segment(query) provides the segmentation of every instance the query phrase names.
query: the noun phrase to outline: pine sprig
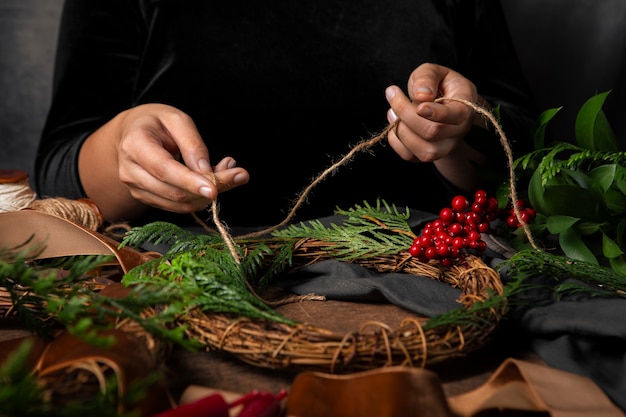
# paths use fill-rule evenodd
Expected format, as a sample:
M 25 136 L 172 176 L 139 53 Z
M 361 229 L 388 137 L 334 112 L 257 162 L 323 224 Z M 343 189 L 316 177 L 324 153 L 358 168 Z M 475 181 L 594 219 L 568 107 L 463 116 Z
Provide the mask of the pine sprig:
M 341 260 L 350 260 L 398 253 L 410 246 L 415 236 L 407 222 L 410 215 L 408 208 L 405 213 L 400 213 L 396 207 L 379 200 L 375 207 L 365 202 L 363 206 L 358 205 L 348 210 L 337 210 L 337 214 L 344 217 L 342 225 L 334 224 L 326 226 L 319 220 L 293 225 L 287 228 L 274 232 L 273 236 L 283 238 L 312 238 L 329 244 L 324 248 L 332 252 L 334 258 Z
M 241 271 L 247 278 L 247 280 L 259 290 L 263 290 L 273 279 L 292 265 L 294 241 L 289 240 L 282 240 L 280 244 L 273 248 L 270 248 L 267 243 L 262 241 L 256 242 L 254 246 L 246 246 L 245 261 L 240 264 Z
M 27 361 L 30 350 L 33 344 L 31 340 L 27 340 L 19 345 L 2 364 L 0 368 L 0 415 L 11 415 L 15 412 L 19 412 L 23 416 L 24 411 L 30 409 L 33 403 L 37 403 L 42 398 L 44 393 L 42 388 L 38 386 L 36 379 L 29 371 L 27 365 Z

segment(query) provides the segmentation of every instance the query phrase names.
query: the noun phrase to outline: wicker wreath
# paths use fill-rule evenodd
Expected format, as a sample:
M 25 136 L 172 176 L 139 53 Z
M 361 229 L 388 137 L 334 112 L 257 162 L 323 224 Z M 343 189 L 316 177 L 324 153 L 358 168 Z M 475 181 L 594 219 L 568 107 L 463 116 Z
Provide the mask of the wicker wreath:
M 297 368 L 334 373 L 346 373 L 388 366 L 400 365 L 426 367 L 472 352 L 484 346 L 486 341 L 507 311 L 506 297 L 502 297 L 503 285 L 497 272 L 488 266 L 478 257 L 470 255 L 461 264 L 448 268 L 440 267 L 437 262 L 425 263 L 419 261 L 406 252 L 391 256 L 383 256 L 355 262 L 380 272 L 402 272 L 438 280 L 461 290 L 458 310 L 451 313 L 460 315 L 451 323 L 434 318 L 406 317 L 396 329 L 379 322 L 365 322 L 356 330 L 343 335 L 321 327 L 299 322 L 293 325 L 224 314 L 218 314 L 196 310 L 179 321 L 188 327 L 187 334 L 190 338 L 200 341 L 208 350 L 224 351 L 250 364 L 261 367 L 275 369 Z M 319 261 L 325 255 L 310 248 L 324 246 L 312 239 L 301 241 L 293 254 L 302 264 L 312 260 Z M 496 300 L 490 307 L 475 308 L 488 299 Z

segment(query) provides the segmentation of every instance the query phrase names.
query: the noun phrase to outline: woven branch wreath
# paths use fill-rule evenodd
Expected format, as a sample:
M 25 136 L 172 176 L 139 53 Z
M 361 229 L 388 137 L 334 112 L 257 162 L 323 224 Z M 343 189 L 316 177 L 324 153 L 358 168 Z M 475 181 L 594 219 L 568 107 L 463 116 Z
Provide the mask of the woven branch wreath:
M 186 336 L 206 349 L 227 352 L 248 363 L 262 367 L 276 369 L 292 368 L 321 370 L 334 373 L 350 372 L 394 365 L 403 365 L 424 367 L 466 354 L 482 347 L 507 310 L 506 298 L 499 274 L 476 256 L 470 255 L 453 267 L 441 267 L 437 261 L 422 263 L 407 252 L 415 236 L 406 221 L 409 215 L 380 202 L 377 206 L 364 205 L 338 212 L 346 217 L 343 223 L 329 227 L 315 221 L 274 232 L 270 238 L 234 239 L 242 263 L 234 262 L 219 235 L 197 235 L 167 223 L 160 222 L 133 229 L 126 236 L 124 244 L 133 245 L 151 241 L 158 243 L 174 242 L 172 248 L 162 257 L 146 263 L 123 277 L 125 285 L 167 285 L 174 282 L 190 297 L 175 302 L 180 313 L 175 320 L 175 325 L 185 329 Z M 278 273 L 326 259 L 336 259 L 357 264 L 381 272 L 401 272 L 416 275 L 416 279 L 435 279 L 460 289 L 459 308 L 432 318 L 407 317 L 396 329 L 381 323 L 363 323 L 361 328 L 347 334 L 339 334 L 306 323 L 294 322 L 270 308 L 249 289 L 252 282 L 257 288 L 268 284 Z

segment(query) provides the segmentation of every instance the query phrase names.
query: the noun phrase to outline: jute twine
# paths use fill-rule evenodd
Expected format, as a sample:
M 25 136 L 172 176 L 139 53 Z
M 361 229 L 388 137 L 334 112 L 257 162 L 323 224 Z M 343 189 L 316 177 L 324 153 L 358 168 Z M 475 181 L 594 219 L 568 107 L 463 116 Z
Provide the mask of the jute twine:
M 103 223 L 103 218 L 98 208 L 94 203 L 87 199 L 80 199 L 76 200 L 59 197 L 51 198 L 39 198 L 30 186 L 28 172 L 21 170 L 16 170 L 0 169 L 0 213 L 15 211 L 26 209 L 31 209 L 60 217 L 78 224 L 86 228 L 97 232 L 101 227 Z
M 354 155 L 362 151 L 368 150 L 388 136 L 389 132 L 397 128 L 400 118 L 384 128 L 380 133 L 369 139 L 362 141 L 355 146 L 344 156 L 325 170 L 310 184 L 303 190 L 283 221 L 266 229 L 240 236 L 242 238 L 252 238 L 266 235 L 288 224 L 294 217 L 298 209 L 303 205 L 312 189 L 341 167 L 353 159 Z M 539 249 L 534 240 L 527 223 L 522 219 L 517 193 L 513 154 L 508 140 L 499 122 L 490 111 L 481 106 L 464 99 L 452 97 L 440 97 L 434 101 L 438 103 L 444 101 L 456 101 L 469 107 L 484 117 L 494 126 L 507 158 L 509 185 L 509 196 L 514 213 L 530 244 L 535 249 Z M 234 259 L 239 262 L 239 257 L 236 251 L 233 238 L 219 218 L 216 198 L 211 204 L 212 219 L 223 239 L 226 243 Z M 195 220 L 200 223 L 203 227 L 208 228 L 196 215 Z M 211 180 L 215 183 L 214 175 Z

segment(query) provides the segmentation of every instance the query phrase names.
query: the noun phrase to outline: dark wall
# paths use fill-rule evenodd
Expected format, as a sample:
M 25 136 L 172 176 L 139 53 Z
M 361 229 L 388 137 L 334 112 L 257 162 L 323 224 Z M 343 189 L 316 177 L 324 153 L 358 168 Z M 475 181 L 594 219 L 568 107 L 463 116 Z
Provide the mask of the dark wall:
M 62 0 L 0 0 L 0 168 L 12 168 L 21 169 L 31 172 L 36 146 L 50 100 L 53 58 Z
M 612 126 L 621 140 L 622 148 L 626 149 L 626 31 L 626 0 L 502 0 L 503 5 L 523 68 L 534 91 L 537 104 L 541 110 L 564 106 L 551 123 L 556 139 L 568 141 L 573 140 L 575 117 L 581 105 L 594 94 L 611 90 L 604 108 Z
M 607 115 L 622 141 L 626 143 L 626 118 L 623 114 L 626 107 L 626 86 L 623 78 L 626 62 L 626 0 L 503 0 L 503 4 L 520 57 L 540 109 L 565 106 L 552 124 L 555 136 L 564 140 L 572 140 L 575 114 L 584 101 L 597 92 L 613 89 L 607 103 Z M 54 50 L 62 0 L 0 0 L 0 168 L 19 168 L 31 172 L 35 149 L 49 104 Z

